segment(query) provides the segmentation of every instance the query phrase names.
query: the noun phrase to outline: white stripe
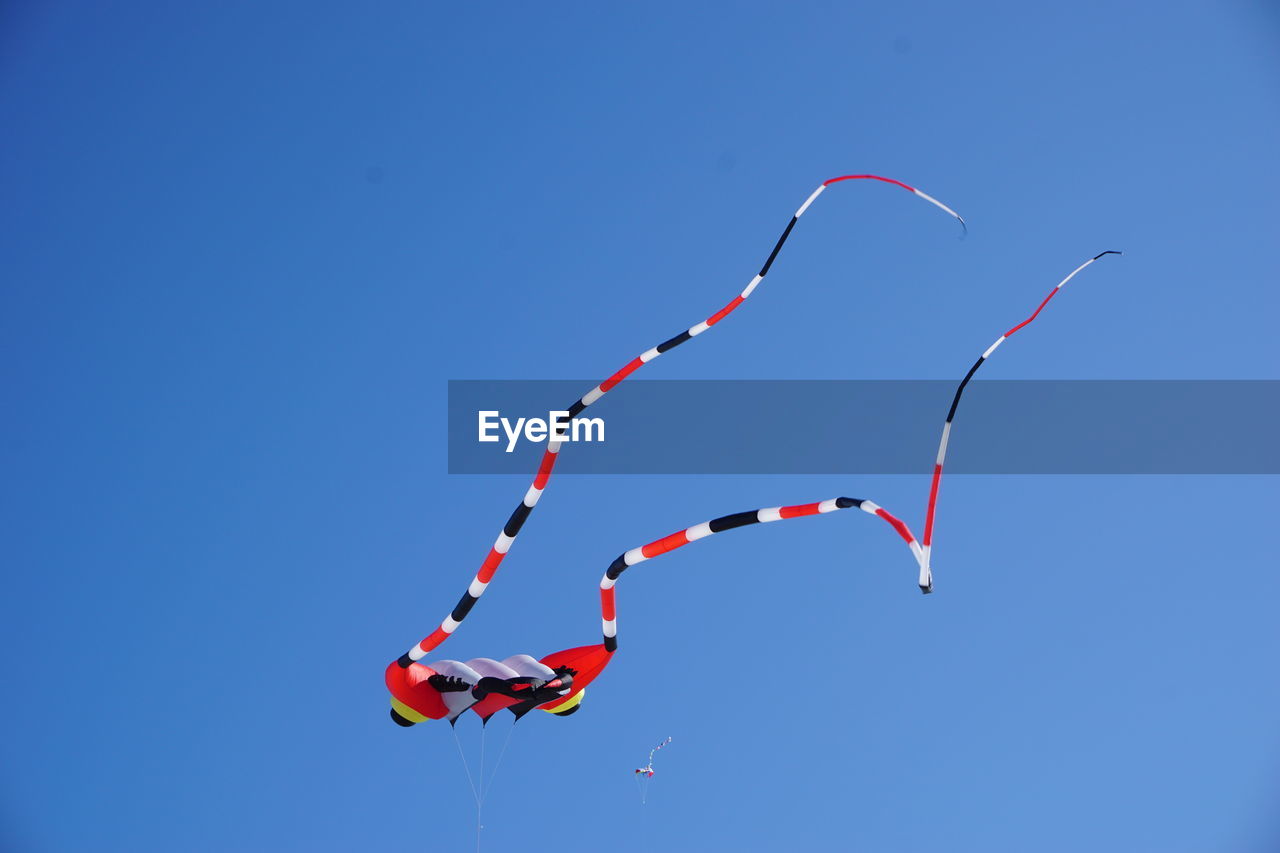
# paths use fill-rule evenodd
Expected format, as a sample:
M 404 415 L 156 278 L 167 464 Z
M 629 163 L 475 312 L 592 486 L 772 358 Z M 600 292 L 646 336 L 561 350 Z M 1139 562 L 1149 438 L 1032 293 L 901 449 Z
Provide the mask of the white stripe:
M 440 627 L 443 632 L 447 634 L 452 634 L 461 623 L 458 621 L 453 619 L 451 615 L 445 618 Z
M 500 533 L 492 549 L 499 554 L 506 554 L 512 544 L 516 538 L 508 536 L 504 533 Z
M 880 506 L 869 500 L 864 500 L 860 506 L 861 510 L 869 514 L 875 515 L 880 508 Z
M 607 574 L 601 578 L 600 587 L 601 590 L 607 590 L 613 588 L 617 579 L 609 578 Z
M 642 363 L 646 363 L 656 358 L 661 354 L 656 347 L 648 350 L 640 355 L 640 359 Z
M 535 506 L 540 498 L 543 490 L 533 486 L 531 486 L 524 497 L 523 504 L 531 508 Z
M 698 525 L 688 528 L 685 532 L 687 540 L 691 542 L 696 541 L 712 534 L 709 522 L 705 522 Z
M 623 555 L 624 564 L 628 567 L 648 559 L 642 552 L 642 548 L 633 548 Z
M 1054 288 L 1056 289 L 1060 289 L 1086 267 L 1093 263 L 1095 259 L 1090 259 L 1075 269 Z
M 926 566 L 922 564 L 919 574 L 918 581 L 918 586 L 923 590 L 930 590 L 932 587 L 932 577 L 931 570 Z
M 563 443 L 563 440 L 549 440 L 547 446 L 547 452 L 552 453 L 558 453 Z
M 826 187 L 826 184 L 820 184 L 797 211 L 795 214 L 795 218 L 799 218 L 808 208 L 819 195 L 823 192 Z
M 741 296 L 744 300 L 751 295 L 763 278 L 761 275 L 757 274 L 751 281 L 747 287 L 742 291 Z
M 602 619 L 602 631 L 604 636 L 610 638 L 616 637 L 616 620 L 608 620 Z
M 918 542 L 913 538 L 908 544 L 908 545 L 919 564 L 923 564 L 924 560 L 924 554 Z
M 776 521 L 781 519 L 780 510 L 779 506 L 774 508 L 767 508 L 758 510 L 757 515 L 758 522 L 769 522 Z
M 919 561 L 918 585 L 923 589 L 928 589 L 932 586 L 931 559 L 931 546 L 927 546 L 923 548 Z
M 836 499 L 830 499 L 820 503 L 818 509 L 818 513 L 827 513 L 835 510 L 839 508 Z
M 488 582 L 483 582 L 476 578 L 473 581 L 469 587 L 468 592 L 473 598 L 478 598 L 483 595 L 484 592 L 488 585 Z
M 1002 335 L 983 353 L 982 357 L 984 360 L 990 356 L 1006 339 L 1006 336 Z
M 952 425 L 949 421 L 944 423 L 942 434 L 936 460 L 937 465 L 942 465 L 945 458 L 949 440 L 949 435 Z
M 925 200 L 930 202 L 958 219 L 963 219 L 955 211 L 931 196 L 918 189 L 913 189 L 913 192 Z
M 580 399 L 584 407 L 592 404 L 600 398 L 605 392 L 598 385 Z
M 416 645 L 408 651 L 408 655 L 412 661 L 417 661 L 426 656 L 426 652 L 421 649 L 419 645 Z
M 705 321 L 696 325 L 688 330 L 688 334 L 692 337 L 699 335 L 707 330 L 710 326 Z

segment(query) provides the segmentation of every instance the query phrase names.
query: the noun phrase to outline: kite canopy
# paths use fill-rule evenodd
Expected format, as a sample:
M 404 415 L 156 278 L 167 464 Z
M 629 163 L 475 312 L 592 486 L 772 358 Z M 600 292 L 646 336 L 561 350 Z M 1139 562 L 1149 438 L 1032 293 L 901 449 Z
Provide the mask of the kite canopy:
M 488 658 L 477 658 L 463 662 L 446 659 L 402 667 L 395 661 L 385 671 L 386 686 L 391 695 L 391 719 L 405 728 L 430 719 L 447 719 L 452 725 L 465 711 L 472 710 L 484 723 L 501 710 L 509 710 L 517 719 L 535 708 L 566 717 L 579 709 L 587 685 L 605 668 L 610 655 L 602 644 L 555 652 L 539 661 L 528 655 L 516 655 L 499 661 Z

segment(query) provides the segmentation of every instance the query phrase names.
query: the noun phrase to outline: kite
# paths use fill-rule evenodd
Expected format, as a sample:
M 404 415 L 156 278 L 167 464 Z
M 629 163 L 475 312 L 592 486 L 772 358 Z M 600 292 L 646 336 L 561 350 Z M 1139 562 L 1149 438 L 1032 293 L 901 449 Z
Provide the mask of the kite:
M 673 741 L 671 737 L 667 737 L 666 739 L 654 747 L 649 754 L 648 762 L 645 767 L 635 769 L 635 774 L 651 778 L 655 775 L 655 771 L 653 767 L 654 754 Z
M 923 539 L 918 541 L 907 524 L 873 501 L 845 496 L 806 504 L 765 508 L 723 516 L 684 529 L 620 554 L 608 567 L 599 583 L 603 640 L 600 644 L 565 650 L 542 659 L 542 677 L 526 683 L 514 683 L 501 701 L 511 697 L 517 714 L 536 707 L 563 716 L 577 711 L 587 685 L 601 674 L 618 648 L 616 583 L 626 569 L 712 535 L 748 525 L 826 514 L 846 509 L 859 509 L 888 523 L 908 546 L 919 568 L 918 585 L 923 593 L 932 592 L 931 547 L 943 466 L 957 410 L 965 389 L 976 372 L 1003 342 L 1036 319 L 1048 302 L 1078 273 L 1106 255 L 1121 253 L 1107 250 L 1087 260 L 1056 285 L 1028 318 L 1005 332 L 977 360 L 958 385 L 946 417 L 931 480 Z M 387 682 L 393 697 L 392 716 L 404 726 L 428 718 L 449 716 L 432 682 L 436 668 L 451 666 L 454 662 L 437 662 L 428 667 L 394 662 L 387 670 Z M 472 696 L 494 690 L 482 679 L 473 678 Z M 552 690 L 553 695 L 536 692 Z
M 647 793 L 649 784 L 655 774 L 653 763 L 655 754 L 672 742 L 672 738 L 668 737 L 663 741 L 650 750 L 648 761 L 644 768 L 636 768 L 634 772 L 641 798 L 642 805 L 647 802 Z
M 500 709 L 509 708 L 517 717 L 536 707 L 562 716 L 576 712 L 587 683 L 607 665 L 611 651 L 597 645 L 565 650 L 538 660 L 523 654 L 500 661 L 482 657 L 465 662 L 446 660 L 423 663 L 422 659 L 457 630 L 491 582 L 497 570 L 546 489 L 562 444 L 551 436 L 530 488 L 507 520 L 460 601 L 433 632 L 386 667 L 385 681 L 392 698 L 391 719 L 405 727 L 430 719 L 447 719 L 453 724 L 465 710 L 472 710 L 485 722 Z M 645 364 L 714 327 L 747 300 L 765 278 L 801 216 L 828 187 L 845 181 L 866 180 L 886 183 L 908 191 L 954 217 L 967 234 L 964 218 L 942 202 L 918 189 L 891 178 L 866 174 L 840 176 L 822 182 L 794 213 L 759 271 L 741 292 L 714 314 L 637 356 L 567 408 L 569 418 L 577 416 Z

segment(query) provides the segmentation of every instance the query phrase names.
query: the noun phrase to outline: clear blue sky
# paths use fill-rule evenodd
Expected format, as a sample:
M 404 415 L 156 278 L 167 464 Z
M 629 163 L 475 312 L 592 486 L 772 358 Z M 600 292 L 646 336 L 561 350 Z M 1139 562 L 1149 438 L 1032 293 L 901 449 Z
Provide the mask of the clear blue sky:
M 112 3 L 14 2 L 0 14 L 0 317 L 3 736 L 0 740 L 0 847 L 10 851 L 464 850 L 473 844 L 472 803 L 447 728 L 390 724 L 381 670 L 455 602 L 527 480 L 445 475 L 445 381 L 451 378 L 596 378 L 718 308 L 750 279 L 790 213 L 823 177 L 870 170 L 916 184 L 965 214 L 971 234 L 892 187 L 840 186 L 811 211 L 757 296 L 722 326 L 645 370 L 650 378 L 952 378 L 1074 265 L 1103 248 L 1127 252 L 1093 268 L 988 367 L 987 378 L 1278 378 L 1274 332 L 1280 213 L 1280 14 L 1262 2 L 1115 3 L 655 4 L 624 12 L 564 4 Z M 487 850 L 1266 851 L 1280 846 L 1280 747 L 1273 477 L 971 477 L 946 484 L 936 552 L 937 594 L 920 597 L 906 553 L 880 524 L 856 514 L 737 531 L 636 570 L 620 587 L 622 651 L 574 718 L 529 717 L 517 731 L 485 811 Z M 919 523 L 926 482 L 907 477 L 566 478 L 553 485 L 488 595 L 443 651 L 460 658 L 546 652 L 598 638 L 595 579 L 618 551 L 720 513 L 846 494 L 874 499 Z M 668 735 L 647 807 L 639 808 L 630 770 Z M 731 688 L 699 689 L 705 671 L 731 676 Z

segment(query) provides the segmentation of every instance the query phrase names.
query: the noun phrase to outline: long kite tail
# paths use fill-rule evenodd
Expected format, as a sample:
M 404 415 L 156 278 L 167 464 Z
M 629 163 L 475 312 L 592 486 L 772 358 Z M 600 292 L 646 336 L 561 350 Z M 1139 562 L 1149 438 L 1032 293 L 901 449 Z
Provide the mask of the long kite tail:
M 608 568 L 600 582 L 601 610 L 603 641 L 606 650 L 611 653 L 617 649 L 617 626 L 615 584 L 620 576 L 630 567 L 716 533 L 748 525 L 821 514 L 855 507 L 881 518 L 891 525 L 904 540 L 918 560 L 922 559 L 920 546 L 906 524 L 871 501 L 845 497 L 840 497 L 816 503 L 768 508 L 727 515 L 690 527 L 621 554 Z
M 919 561 L 919 576 L 918 583 L 922 591 L 928 593 L 932 591 L 931 550 L 939 489 L 952 426 L 964 390 L 977 371 L 1002 343 L 1021 329 L 1033 322 L 1053 297 L 1080 272 L 1104 256 L 1121 252 L 1109 250 L 1098 254 L 1076 268 L 1053 288 L 1030 316 L 1001 335 L 974 363 L 957 387 L 943 426 L 931 482 L 922 541 L 922 555 Z
M 606 394 L 643 365 L 706 331 L 729 315 L 751 295 L 767 274 L 799 219 L 823 191 L 832 184 L 849 180 L 874 180 L 898 186 L 933 204 L 957 219 L 965 227 L 963 219 L 950 208 L 928 194 L 899 181 L 874 175 L 847 175 L 829 179 L 818 186 L 795 212 L 759 271 L 736 297 L 711 316 L 639 355 L 589 391 L 567 409 L 570 418 L 575 417 Z M 549 482 L 561 445 L 560 441 L 552 439 L 548 443 L 533 483 L 504 526 L 462 598 L 434 631 L 398 659 L 403 668 L 422 658 L 454 632 L 486 589 Z
M 1005 340 L 1032 322 L 1058 291 L 1083 269 L 1108 254 L 1121 254 L 1110 250 L 1098 254 L 1075 269 L 1052 290 L 1029 317 L 999 337 L 979 358 L 959 384 L 946 417 L 929 493 L 923 542 L 917 541 L 907 524 L 872 501 L 843 497 L 810 504 L 769 508 L 732 514 L 690 527 L 621 554 L 607 569 L 600 583 L 602 629 L 605 649 L 611 653 L 617 649 L 617 633 L 615 585 L 619 577 L 630 567 L 716 533 L 752 524 L 820 514 L 856 507 L 887 522 L 907 544 L 920 569 L 918 583 L 924 593 L 933 590 L 929 554 L 941 475 L 951 428 L 963 391 L 978 369 Z
M 651 766 L 656 752 L 662 749 L 672 741 L 672 737 L 668 737 L 653 748 L 649 755 L 649 766 Z

